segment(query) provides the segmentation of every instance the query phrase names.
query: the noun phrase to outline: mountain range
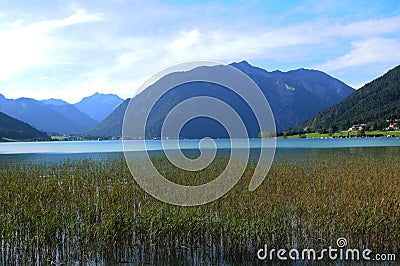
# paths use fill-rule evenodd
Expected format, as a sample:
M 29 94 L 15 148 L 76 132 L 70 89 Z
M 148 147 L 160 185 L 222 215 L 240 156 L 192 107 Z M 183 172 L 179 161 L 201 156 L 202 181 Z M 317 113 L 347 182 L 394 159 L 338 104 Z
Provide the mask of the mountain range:
M 96 125 L 99 121 L 94 118 L 106 116 L 112 112 L 123 100 L 113 94 L 108 95 L 97 93 L 89 97 L 84 98 L 78 103 L 73 105 L 58 99 L 37 100 L 29 98 L 9 99 L 0 94 L 0 111 L 10 116 L 27 123 L 36 128 L 42 131 L 60 134 L 81 134 Z M 97 116 L 92 114 L 98 114 Z
M 245 73 L 254 80 L 268 100 L 275 118 L 277 129 L 280 133 L 287 128 L 296 126 L 300 122 L 312 117 L 319 112 L 341 101 L 353 93 L 354 89 L 321 71 L 301 69 L 285 72 L 277 71 L 269 72 L 263 69 L 252 66 L 246 61 L 230 64 Z M 229 104 L 236 110 L 243 120 L 248 131 L 252 137 L 257 137 L 259 130 L 257 122 L 245 102 L 228 89 L 214 84 L 202 84 L 198 82 L 191 82 L 174 88 L 160 98 L 154 107 L 148 118 L 147 138 L 159 137 L 162 123 L 169 111 L 180 102 L 195 96 L 208 96 L 219 99 Z M 205 136 L 218 137 L 226 137 L 227 132 L 217 123 L 205 118 L 201 118 L 191 122 L 191 126 L 182 129 L 182 137 L 192 138 Z M 87 133 L 96 135 L 111 136 L 122 136 L 121 127 L 126 107 L 128 103 L 124 102 L 107 118 Z M 142 111 L 144 106 L 153 105 L 148 102 L 149 94 L 156 93 L 156 86 L 152 85 L 133 98 L 131 103 L 137 111 L 131 120 L 145 115 Z M 157 81 L 167 84 L 179 75 L 185 74 L 180 72 L 170 74 Z M 190 75 L 202 70 L 194 69 L 185 73 Z
M 314 117 L 303 122 L 298 125 L 298 129 L 303 130 L 308 128 L 312 131 L 326 130 L 331 128 L 336 129 L 346 129 L 355 124 L 371 124 L 374 128 L 384 127 L 378 125 L 385 125 L 387 120 L 391 120 L 400 118 L 400 65 L 389 71 L 381 77 L 378 78 L 365 85 L 354 93 L 339 103 L 320 112 Z
M 6 141 L 10 139 L 13 140 L 50 140 L 50 137 L 43 132 L 39 131 L 26 123 L 20 121 L 5 114 L 0 111 L 0 141 Z

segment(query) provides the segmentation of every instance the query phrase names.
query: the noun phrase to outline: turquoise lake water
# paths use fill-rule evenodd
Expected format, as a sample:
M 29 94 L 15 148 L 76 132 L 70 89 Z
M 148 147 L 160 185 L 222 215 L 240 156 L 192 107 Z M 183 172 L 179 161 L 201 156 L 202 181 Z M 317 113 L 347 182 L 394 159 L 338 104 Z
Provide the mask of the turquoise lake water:
M 82 159 L 90 159 L 101 160 L 110 158 L 123 157 L 123 146 L 122 141 L 54 141 L 52 142 L 28 142 L 6 143 L 0 143 L 0 160 L 39 162 L 44 161 L 61 161 L 67 159 L 73 160 Z M 276 154 L 291 153 L 328 152 L 328 150 L 339 149 L 345 152 L 354 153 L 362 151 L 384 153 L 388 152 L 393 153 L 400 153 L 400 139 L 396 138 L 350 138 L 348 139 L 277 139 L 276 144 Z M 180 140 L 179 145 L 182 150 L 197 153 L 200 139 L 191 139 L 189 140 Z M 151 154 L 159 155 L 163 148 L 162 144 L 160 140 L 146 140 L 146 150 Z M 230 143 L 230 139 L 216 139 L 215 143 L 220 154 L 229 154 Z M 249 139 L 250 150 L 255 150 L 268 147 L 272 143 L 267 142 L 266 146 L 261 145 L 260 139 Z M 140 155 L 144 151 L 139 144 L 141 142 L 132 140 L 129 146 Z M 164 143 L 164 149 L 177 149 L 176 142 L 167 139 Z M 248 147 L 246 139 L 240 140 L 233 140 L 238 142 L 240 147 L 244 148 Z

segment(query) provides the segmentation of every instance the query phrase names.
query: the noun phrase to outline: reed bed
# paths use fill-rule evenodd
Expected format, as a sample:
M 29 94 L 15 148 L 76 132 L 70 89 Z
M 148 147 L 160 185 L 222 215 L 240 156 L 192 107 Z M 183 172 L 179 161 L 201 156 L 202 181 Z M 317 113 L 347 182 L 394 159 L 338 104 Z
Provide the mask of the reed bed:
M 337 152 L 319 156 L 285 155 L 278 157 L 263 184 L 254 193 L 247 190 L 254 166 L 250 162 L 243 177 L 231 191 L 215 202 L 197 207 L 176 207 L 157 201 L 143 191 L 134 181 L 123 159 L 66 161 L 62 163 L 38 164 L 11 164 L 4 162 L 0 169 L 0 264 L 58 264 L 85 263 L 102 264 L 127 262 L 156 264 L 161 262 L 191 264 L 253 263 L 257 261 L 256 251 L 266 244 L 270 247 L 281 248 L 323 248 L 335 244 L 337 237 L 347 237 L 350 247 L 378 251 L 398 252 L 400 245 L 400 157 L 395 155 L 351 154 Z M 228 159 L 222 155 L 209 168 L 191 175 L 173 168 L 164 157 L 153 160 L 161 171 L 172 180 L 186 184 L 198 184 L 208 182 L 209 178 L 224 169 Z

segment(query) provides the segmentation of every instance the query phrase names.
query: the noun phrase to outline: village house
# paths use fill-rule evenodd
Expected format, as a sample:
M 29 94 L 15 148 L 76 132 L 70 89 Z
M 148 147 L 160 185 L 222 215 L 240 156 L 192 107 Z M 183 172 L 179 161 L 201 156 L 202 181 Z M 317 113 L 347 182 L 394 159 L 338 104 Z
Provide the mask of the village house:
M 365 130 L 365 129 L 367 125 L 365 124 L 360 124 L 358 125 L 353 125 L 347 130 L 350 131 L 356 131 Z
M 384 129 L 386 130 L 399 130 L 399 122 L 397 118 L 394 122 L 391 122 L 387 128 Z

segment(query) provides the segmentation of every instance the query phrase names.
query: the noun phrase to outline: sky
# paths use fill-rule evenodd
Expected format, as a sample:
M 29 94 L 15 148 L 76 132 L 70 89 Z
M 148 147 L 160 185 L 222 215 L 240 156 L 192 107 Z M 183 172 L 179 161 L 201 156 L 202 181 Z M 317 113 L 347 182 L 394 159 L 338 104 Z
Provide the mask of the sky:
M 228 63 L 246 60 L 251 64 L 271 71 L 275 70 L 288 71 L 293 69 L 304 68 L 321 70 L 357 89 L 366 83 L 382 75 L 390 69 L 400 64 L 400 0 L 373 1 L 315 0 L 293 1 L 177 1 L 142 1 L 108 0 L 68 1 L 24 1 L 2 0 L 0 4 L 0 93 L 9 98 L 28 97 L 38 99 L 57 98 L 73 103 L 96 92 L 117 94 L 122 98 L 133 97 L 144 82 L 158 72 L 173 65 L 190 61 L 204 60 Z

